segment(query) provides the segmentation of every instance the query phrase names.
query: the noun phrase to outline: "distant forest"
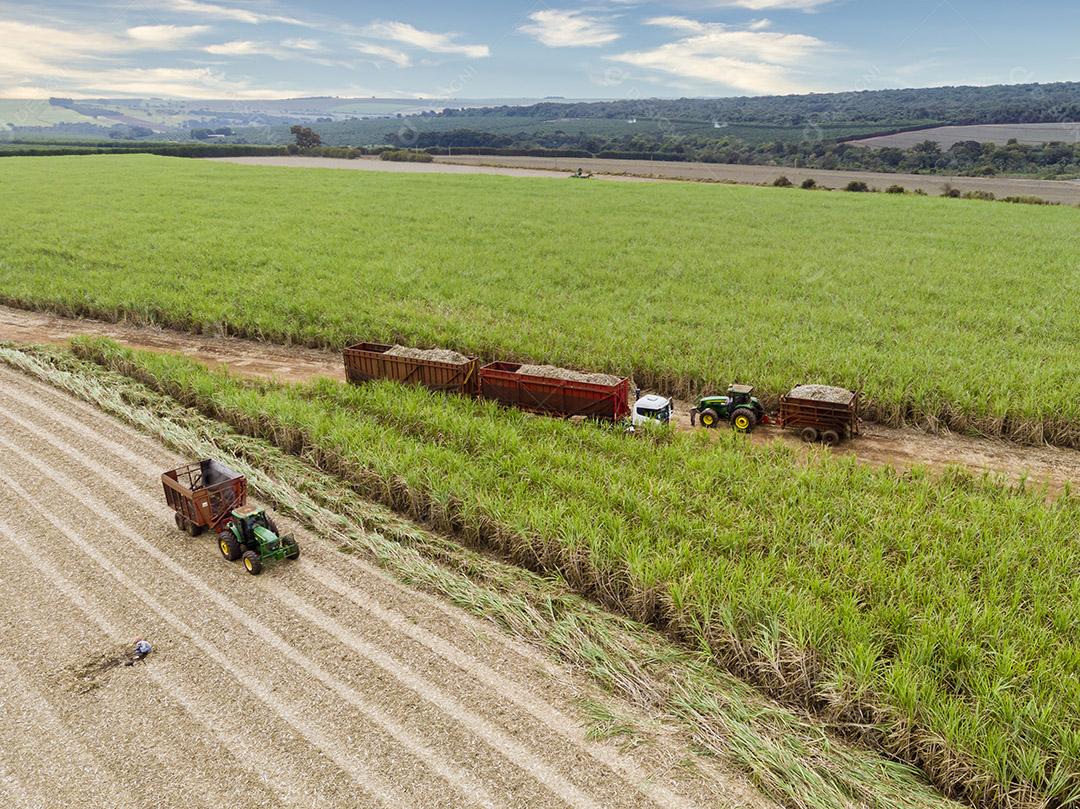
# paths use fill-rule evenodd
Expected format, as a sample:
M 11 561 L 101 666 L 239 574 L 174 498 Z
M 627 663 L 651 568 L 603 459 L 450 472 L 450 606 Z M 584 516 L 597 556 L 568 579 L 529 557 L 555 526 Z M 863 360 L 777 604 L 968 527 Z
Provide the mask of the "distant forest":
M 929 141 L 908 149 L 859 147 L 845 142 L 856 138 L 949 125 L 1080 121 L 1080 84 L 1070 83 L 955 87 L 724 99 L 636 99 L 599 102 L 545 102 L 533 105 L 462 109 L 391 119 L 360 119 L 315 125 L 324 143 L 336 146 L 388 146 L 443 151 L 556 152 L 611 157 L 853 169 L 873 171 L 991 175 L 1002 174 L 1059 178 L 1080 176 L 1080 146 L 1075 142 L 1033 145 L 962 142 L 945 150 Z M 271 143 L 287 143 L 287 130 L 271 129 L 268 136 Z

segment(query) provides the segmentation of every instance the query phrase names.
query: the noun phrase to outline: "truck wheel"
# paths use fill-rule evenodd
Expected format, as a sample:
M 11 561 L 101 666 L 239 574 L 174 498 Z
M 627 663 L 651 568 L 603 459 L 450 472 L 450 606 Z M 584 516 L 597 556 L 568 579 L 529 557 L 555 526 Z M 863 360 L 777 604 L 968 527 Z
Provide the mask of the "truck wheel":
M 243 554 L 243 563 L 246 570 L 252 575 L 259 575 L 262 571 L 262 564 L 260 556 L 255 551 L 249 551 Z
M 700 412 L 699 419 L 703 427 L 708 428 L 713 428 L 719 423 L 719 417 L 717 413 L 714 409 L 708 408 Z
M 818 440 L 818 432 L 816 428 L 810 426 L 806 426 L 800 432 L 801 440 L 807 443 L 812 443 Z
M 757 421 L 756 417 L 752 410 L 744 408 L 739 408 L 733 412 L 731 419 L 733 427 L 739 432 L 751 432 L 756 425 Z
M 224 558 L 228 561 L 234 561 L 238 559 L 244 554 L 241 546 L 231 531 L 223 531 L 219 536 L 219 548 Z
M 177 529 L 183 532 L 188 533 L 188 527 L 187 529 L 186 519 L 178 512 L 174 512 L 174 519 Z
M 826 430 L 821 433 L 821 439 L 823 443 L 829 446 L 836 446 L 840 441 L 840 435 L 834 430 Z
M 298 543 L 294 540 L 290 545 L 286 547 L 285 553 L 285 557 L 290 560 L 295 560 L 299 558 L 300 554 L 300 548 Z

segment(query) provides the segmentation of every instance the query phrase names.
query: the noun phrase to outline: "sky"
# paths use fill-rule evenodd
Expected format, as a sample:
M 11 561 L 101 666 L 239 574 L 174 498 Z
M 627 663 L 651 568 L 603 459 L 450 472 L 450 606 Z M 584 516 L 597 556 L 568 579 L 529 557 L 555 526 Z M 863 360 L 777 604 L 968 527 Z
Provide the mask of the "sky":
M 525 0 L 346 2 L 339 0 L 128 0 L 0 2 L 0 98 L 92 97 L 275 98 L 319 95 L 400 98 L 612 98 L 761 95 L 970 84 L 1048 82 L 1080 79 L 1080 4 L 1073 0 L 896 0 L 688 0 L 679 3 L 600 0 L 587 4 Z

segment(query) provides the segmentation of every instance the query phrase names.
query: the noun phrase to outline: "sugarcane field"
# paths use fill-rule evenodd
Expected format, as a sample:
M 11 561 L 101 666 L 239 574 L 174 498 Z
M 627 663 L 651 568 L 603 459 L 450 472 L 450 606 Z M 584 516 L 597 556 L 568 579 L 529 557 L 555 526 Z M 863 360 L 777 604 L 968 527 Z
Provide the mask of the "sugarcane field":
M 940 54 L 875 73 L 841 37 L 847 25 L 902 32 L 911 9 L 784 1 L 696 6 L 621 3 L 577 9 L 454 9 L 453 33 L 418 28 L 422 2 L 376 11 L 326 5 L 181 3 L 119 9 L 114 23 L 67 3 L 0 8 L 0 241 L 0 807 L 573 807 L 577 809 L 1066 809 L 1080 799 L 1080 153 L 1068 137 L 1080 120 L 1080 83 L 999 81 L 896 90 L 890 82 L 948 61 Z M 802 88 L 794 57 L 826 72 L 827 54 L 889 86 Z M 364 91 L 408 75 L 452 83 L 444 94 Z M 292 93 L 289 83 L 325 70 L 359 79 Z M 973 27 L 988 43 L 1008 33 L 964 0 Z M 487 60 L 507 77 L 449 71 Z M 922 22 L 961 37 L 939 8 Z

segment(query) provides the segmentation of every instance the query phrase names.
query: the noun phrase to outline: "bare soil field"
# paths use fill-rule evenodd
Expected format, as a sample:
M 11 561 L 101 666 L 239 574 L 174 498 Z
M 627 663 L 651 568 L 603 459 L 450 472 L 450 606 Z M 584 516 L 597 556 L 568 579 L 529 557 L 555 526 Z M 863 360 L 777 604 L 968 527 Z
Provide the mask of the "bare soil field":
M 29 344 L 61 344 L 78 335 L 104 336 L 131 347 L 186 355 L 212 367 L 224 368 L 243 376 L 289 382 L 305 382 L 321 376 L 345 381 L 342 359 L 336 354 L 300 347 L 287 347 L 233 338 L 222 338 L 89 320 L 64 318 L 51 314 L 18 310 L 0 306 L 0 340 Z M 834 450 L 874 465 L 884 465 L 903 470 L 920 464 L 939 471 L 953 465 L 1001 476 L 1012 483 L 1022 481 L 1045 486 L 1051 497 L 1061 492 L 1066 485 L 1080 486 L 1080 451 L 1047 446 L 1035 447 L 946 433 L 933 435 L 914 429 L 898 429 L 867 423 L 860 437 Z M 764 442 L 779 439 L 800 447 L 804 446 L 791 434 L 763 426 L 753 433 L 754 440 Z M 689 420 L 690 402 L 675 402 L 679 429 L 692 430 Z
M 121 423 L 37 381 L 0 367 L 0 611 L 0 667 L 6 688 L 0 716 L 0 806 L 210 807 L 523 806 L 537 807 L 770 806 L 745 781 L 709 765 L 685 766 L 685 747 L 664 735 L 637 747 L 587 740 L 576 700 L 601 697 L 586 683 L 478 621 L 409 588 L 283 519 L 304 548 L 300 561 L 270 567 L 258 580 L 222 560 L 211 540 L 177 533 L 161 495 L 158 473 L 183 460 Z M 149 639 L 156 651 L 130 668 L 116 662 L 137 636 Z
M 988 142 L 1003 145 L 1013 138 L 1022 144 L 1037 145 L 1052 142 L 1077 143 L 1080 139 L 1080 122 L 1059 122 L 1051 123 L 947 126 L 848 141 L 852 144 L 877 147 L 909 148 L 928 140 L 937 142 L 943 149 L 947 149 L 956 143 L 966 141 Z
M 902 185 L 910 191 L 918 189 L 932 195 L 940 195 L 946 183 L 962 191 L 987 191 L 999 196 L 1035 196 L 1050 202 L 1080 205 L 1080 181 L 1060 181 L 1011 178 L 982 178 L 806 169 L 785 167 L 582 158 L 523 157 L 485 155 L 473 156 L 436 157 L 434 163 L 423 164 L 386 161 L 371 158 L 352 160 L 296 157 L 247 157 L 210 159 L 240 164 L 425 173 L 469 173 L 527 177 L 568 176 L 579 168 L 593 173 L 596 179 L 638 181 L 689 181 L 768 185 L 783 175 L 797 185 L 809 178 L 813 178 L 822 189 L 841 189 L 853 181 L 863 181 L 873 188 L 883 189 L 895 183 Z

